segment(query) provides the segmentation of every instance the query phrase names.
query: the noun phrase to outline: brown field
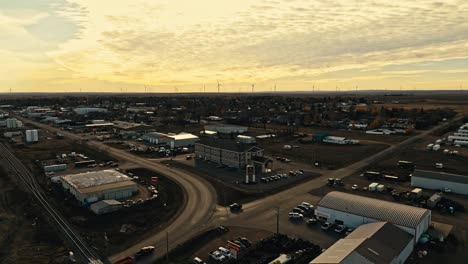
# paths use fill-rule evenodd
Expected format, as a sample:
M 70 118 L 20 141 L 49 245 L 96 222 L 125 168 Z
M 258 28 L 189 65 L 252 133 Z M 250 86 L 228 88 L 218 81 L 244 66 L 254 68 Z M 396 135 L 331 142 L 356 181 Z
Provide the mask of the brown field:
M 365 143 L 358 145 L 343 145 L 321 144 L 318 143 L 304 144 L 299 143 L 297 139 L 282 140 L 281 139 L 276 142 L 266 142 L 261 145 L 265 150 L 266 155 L 274 157 L 278 156 L 285 157 L 292 160 L 294 162 L 311 165 L 315 162 L 319 162 L 321 167 L 327 167 L 331 169 L 337 169 L 351 164 L 380 151 L 388 147 L 388 145 L 379 143 Z M 296 149 L 283 149 L 284 144 L 300 146 Z

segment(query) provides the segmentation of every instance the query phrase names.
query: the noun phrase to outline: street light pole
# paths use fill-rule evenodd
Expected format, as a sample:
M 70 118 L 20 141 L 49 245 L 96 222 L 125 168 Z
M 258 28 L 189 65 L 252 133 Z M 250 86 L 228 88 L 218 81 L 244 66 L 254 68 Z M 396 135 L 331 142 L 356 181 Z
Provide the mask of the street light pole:
M 166 232 L 166 258 L 168 264 L 169 262 L 169 234 L 167 230 Z
M 279 221 L 280 217 L 279 219 L 280 211 L 280 207 L 276 207 L 277 215 L 276 214 L 277 218 L 276 229 L 276 234 L 279 235 Z

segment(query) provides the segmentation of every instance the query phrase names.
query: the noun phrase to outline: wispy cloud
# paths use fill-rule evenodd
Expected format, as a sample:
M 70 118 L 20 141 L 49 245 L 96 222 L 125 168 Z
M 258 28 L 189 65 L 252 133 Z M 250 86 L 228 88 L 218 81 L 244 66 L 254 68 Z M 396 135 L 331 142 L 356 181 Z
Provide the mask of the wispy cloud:
M 370 85 L 382 84 L 393 85 L 400 79 L 423 78 L 434 73 L 427 69 L 408 68 L 407 64 L 422 63 L 435 63 L 443 66 L 445 61 L 455 59 L 468 59 L 468 2 L 461 0 L 449 0 L 437 2 L 396 0 L 391 2 L 370 0 L 350 1 L 333 1 L 325 0 L 305 1 L 239 0 L 235 1 L 205 0 L 194 1 L 190 0 L 153 1 L 145 0 L 122 1 L 104 0 L 68 0 L 65 4 L 55 5 L 54 12 L 74 22 L 79 29 L 74 37 L 47 51 L 48 56 L 60 67 L 73 74 L 73 78 L 132 84 L 152 83 L 156 85 L 199 84 L 221 79 L 225 82 L 241 84 L 255 82 L 268 84 L 283 79 L 292 87 L 304 87 L 304 83 L 331 80 L 325 75 L 345 71 L 354 71 L 355 76 L 338 76 L 332 80 L 344 82 L 366 82 Z M 438 70 L 437 74 L 465 72 L 466 68 L 448 68 Z M 388 70 L 387 66 L 395 66 L 401 68 Z

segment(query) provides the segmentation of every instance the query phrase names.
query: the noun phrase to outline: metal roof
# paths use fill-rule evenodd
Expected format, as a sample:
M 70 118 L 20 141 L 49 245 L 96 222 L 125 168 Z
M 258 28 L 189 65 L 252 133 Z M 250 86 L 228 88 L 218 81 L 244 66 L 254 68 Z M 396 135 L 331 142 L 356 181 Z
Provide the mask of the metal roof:
M 358 254 L 363 258 L 373 263 L 381 264 L 390 263 L 403 251 L 408 244 L 413 239 L 412 235 L 393 225 L 387 222 L 376 222 L 362 225 L 345 238 L 339 240 L 311 262 L 309 263 L 341 263 L 353 253 Z
M 437 180 L 450 182 L 454 182 L 459 183 L 468 184 L 468 176 L 455 174 L 451 174 L 443 172 L 434 171 L 420 170 L 417 169 L 413 172 L 412 177 L 424 178 Z
M 111 169 L 109 170 L 93 171 L 82 173 L 63 176 L 61 178 L 68 183 L 68 184 L 76 189 L 81 189 L 93 187 L 108 184 L 116 183 L 126 181 L 130 181 L 131 183 L 131 178 L 115 170 Z
M 418 225 L 426 215 L 430 214 L 429 210 L 421 208 L 395 203 L 362 196 L 345 193 L 343 192 L 333 191 L 324 196 L 319 202 L 318 206 L 362 216 L 373 219 L 392 223 L 398 225 L 409 227 L 416 228 Z
M 135 189 L 137 188 L 137 184 L 133 181 L 123 181 L 119 182 L 104 184 L 90 187 L 77 189 L 78 192 L 83 194 L 100 192 L 103 191 L 117 189 L 128 187 L 130 189 Z

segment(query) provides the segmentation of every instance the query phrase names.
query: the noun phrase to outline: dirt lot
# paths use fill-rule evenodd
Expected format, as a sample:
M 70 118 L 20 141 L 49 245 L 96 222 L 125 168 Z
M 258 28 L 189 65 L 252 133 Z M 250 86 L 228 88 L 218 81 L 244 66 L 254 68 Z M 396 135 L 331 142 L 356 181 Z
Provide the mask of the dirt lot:
M 468 170 L 467 157 L 462 155 L 465 151 L 464 149 L 451 146 L 446 147 L 442 146 L 441 150 L 437 151 L 438 152 L 425 150 L 427 144 L 435 141 L 438 137 L 430 137 L 423 140 L 419 140 L 413 144 L 405 146 L 396 152 L 389 158 L 372 165 L 368 170 L 383 171 L 387 172 L 390 174 L 397 174 L 400 172 L 396 167 L 397 162 L 400 160 L 413 161 L 417 169 L 432 170 L 440 170 L 444 172 L 466 175 Z M 446 148 L 452 150 L 462 150 L 461 155 L 449 155 L 443 154 L 442 150 Z M 435 169 L 435 163 L 443 163 L 444 167 L 443 169 Z
M 341 168 L 358 161 L 364 157 L 366 157 L 383 150 L 389 146 L 385 144 L 373 143 L 365 143 L 358 145 L 343 145 L 321 144 L 316 143 L 304 144 L 299 143 L 297 139 L 280 139 L 275 142 L 264 142 L 261 146 L 265 148 L 265 155 L 273 157 L 279 156 L 287 158 L 297 163 L 302 163 L 311 165 L 315 162 L 319 163 L 321 167 L 325 167 L 331 169 L 336 169 Z M 284 145 L 295 145 L 300 147 L 296 149 L 283 149 Z
M 68 253 L 67 249 L 59 238 L 55 231 L 43 218 L 40 211 L 40 206 L 33 201 L 27 193 L 21 191 L 8 177 L 1 167 L 0 170 L 0 263 L 8 264 L 25 263 L 64 263 Z

